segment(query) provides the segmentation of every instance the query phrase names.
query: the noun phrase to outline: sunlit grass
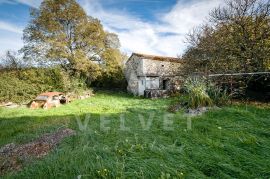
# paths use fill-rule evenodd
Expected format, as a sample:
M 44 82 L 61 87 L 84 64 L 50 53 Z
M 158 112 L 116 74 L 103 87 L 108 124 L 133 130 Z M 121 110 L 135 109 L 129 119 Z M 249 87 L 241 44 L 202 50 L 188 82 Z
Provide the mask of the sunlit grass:
M 187 130 L 187 117 L 181 112 L 172 115 L 173 130 L 164 130 L 164 115 L 168 114 L 167 110 L 169 105 L 177 100 L 176 98 L 152 100 L 137 98 L 121 93 L 98 92 L 95 97 L 84 100 L 78 100 L 68 105 L 50 110 L 32 110 L 24 108 L 16 109 L 0 109 L 0 146 L 11 142 L 22 143 L 27 142 L 45 133 L 54 131 L 62 127 L 68 127 L 77 131 L 77 136 L 64 140 L 58 148 L 43 159 L 34 161 L 31 165 L 27 165 L 22 172 L 5 175 L 20 178 L 113 178 L 150 178 L 167 177 L 184 178 L 188 177 L 203 178 L 207 177 L 222 178 L 268 178 L 270 174 L 270 139 L 270 133 L 269 129 L 270 123 L 270 110 L 268 106 L 261 107 L 236 105 L 210 111 L 203 115 L 192 119 L 192 130 Z M 154 115 L 153 122 L 149 129 L 144 130 L 139 117 L 139 113 L 147 120 L 150 114 Z M 80 118 L 84 122 L 86 114 L 92 114 L 85 132 L 79 129 L 76 119 Z M 105 114 L 109 123 L 105 125 L 110 128 L 107 132 L 102 130 L 100 118 Z M 125 127 L 130 130 L 121 130 L 120 114 L 125 114 Z

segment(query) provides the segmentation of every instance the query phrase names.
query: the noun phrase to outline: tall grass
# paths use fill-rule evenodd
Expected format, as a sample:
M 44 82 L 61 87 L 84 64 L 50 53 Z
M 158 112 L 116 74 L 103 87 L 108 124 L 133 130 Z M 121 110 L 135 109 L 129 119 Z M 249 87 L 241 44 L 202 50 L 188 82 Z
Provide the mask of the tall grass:
M 210 97 L 207 92 L 207 86 L 205 82 L 202 78 L 196 77 L 189 77 L 185 82 L 184 86 L 188 95 L 189 99 L 188 100 L 188 104 L 190 108 L 196 108 L 204 106 L 211 106 L 213 103 L 212 99 Z
M 207 93 L 212 100 L 213 102 L 213 104 L 217 105 L 215 106 L 220 106 L 228 104 L 230 100 L 232 95 L 228 93 L 229 92 L 225 89 L 222 89 L 222 88 L 211 83 L 209 83 L 207 89 Z
M 195 77 L 188 77 L 184 84 L 185 89 L 188 94 L 188 107 L 193 108 L 203 107 L 208 106 L 214 106 L 212 105 L 221 106 L 227 104 L 230 100 L 230 96 L 227 91 L 228 90 L 223 90 L 222 88 L 215 85 L 211 83 L 207 83 L 205 79 L 200 77 L 195 76 Z

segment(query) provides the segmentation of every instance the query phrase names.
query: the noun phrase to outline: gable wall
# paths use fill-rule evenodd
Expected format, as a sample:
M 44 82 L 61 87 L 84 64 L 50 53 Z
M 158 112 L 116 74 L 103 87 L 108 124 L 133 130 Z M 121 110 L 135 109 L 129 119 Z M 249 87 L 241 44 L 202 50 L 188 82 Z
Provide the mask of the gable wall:
M 131 59 L 129 59 L 125 65 L 125 76 L 128 83 L 128 85 L 127 90 L 135 95 L 138 95 L 138 90 L 139 86 L 138 81 L 138 73 L 142 73 L 142 67 L 143 67 L 142 63 L 137 56 L 132 56 Z
M 182 65 L 181 63 L 176 63 L 164 61 L 160 61 L 148 59 L 143 59 L 143 70 L 145 75 L 148 76 L 154 75 L 159 76 L 176 76 L 180 74 L 181 73 L 181 69 Z

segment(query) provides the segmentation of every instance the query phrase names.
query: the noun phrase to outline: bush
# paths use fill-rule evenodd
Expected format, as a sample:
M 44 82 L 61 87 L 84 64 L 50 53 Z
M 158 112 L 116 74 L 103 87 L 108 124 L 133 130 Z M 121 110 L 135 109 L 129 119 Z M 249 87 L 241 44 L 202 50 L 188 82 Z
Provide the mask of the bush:
M 231 95 L 230 95 L 226 89 L 224 90 L 220 87 L 216 86 L 212 84 L 209 84 L 207 88 L 207 92 L 210 98 L 212 99 L 213 103 L 214 104 L 218 106 L 221 106 L 229 103 Z
M 191 108 L 196 108 L 204 106 L 210 106 L 213 104 L 212 100 L 207 93 L 207 86 L 204 80 L 200 78 L 196 77 L 190 77 L 185 81 L 184 85 L 185 89 L 188 94 L 188 106 Z
M 56 91 L 67 92 L 73 88 L 72 83 L 67 73 L 63 72 L 60 68 L 28 68 L 30 69 L 16 70 L 9 70 L 1 71 L 0 76 L 0 102 L 10 102 L 8 101 L 19 103 L 23 103 L 27 102 L 32 99 L 37 95 L 42 92 L 51 91 Z
M 230 99 L 230 95 L 228 94 L 227 90 L 223 90 L 219 87 L 212 84 L 211 83 L 207 84 L 206 80 L 202 78 L 198 77 L 188 77 L 184 84 L 185 90 L 187 92 L 188 96 L 188 107 L 193 108 L 195 108 L 207 106 L 212 106 L 214 105 L 219 106 L 224 105 L 228 103 Z

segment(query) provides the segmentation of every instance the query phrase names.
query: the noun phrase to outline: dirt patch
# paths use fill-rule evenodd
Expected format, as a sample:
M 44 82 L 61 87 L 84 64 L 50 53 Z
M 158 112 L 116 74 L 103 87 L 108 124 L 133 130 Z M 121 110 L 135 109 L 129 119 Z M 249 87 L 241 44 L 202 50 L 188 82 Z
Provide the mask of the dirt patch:
M 70 129 L 62 129 L 50 134 L 46 134 L 41 137 L 38 139 L 29 143 L 20 145 L 15 145 L 14 143 L 8 144 L 1 148 L 0 149 L 0 176 L 8 171 L 16 171 L 21 169 L 23 165 L 23 163 L 28 162 L 33 158 L 40 158 L 46 155 L 62 141 L 65 137 L 69 137 L 70 136 L 75 135 L 75 131 Z

